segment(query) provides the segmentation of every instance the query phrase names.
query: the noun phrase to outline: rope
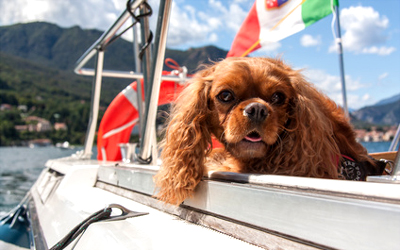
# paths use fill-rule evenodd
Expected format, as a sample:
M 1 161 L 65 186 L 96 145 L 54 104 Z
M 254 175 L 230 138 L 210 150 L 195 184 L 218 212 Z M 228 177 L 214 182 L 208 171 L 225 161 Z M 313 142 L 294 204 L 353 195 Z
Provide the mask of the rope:
M 178 70 L 180 73 L 182 70 L 182 68 L 174 59 L 170 58 L 166 58 L 165 61 L 166 66 L 167 66 L 172 69 L 174 70 Z

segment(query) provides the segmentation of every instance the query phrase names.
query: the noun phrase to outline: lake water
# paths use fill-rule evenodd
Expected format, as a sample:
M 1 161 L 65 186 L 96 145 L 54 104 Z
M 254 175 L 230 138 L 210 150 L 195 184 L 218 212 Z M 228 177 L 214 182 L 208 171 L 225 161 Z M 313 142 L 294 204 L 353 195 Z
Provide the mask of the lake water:
M 36 148 L 22 147 L 0 147 L 0 216 L 11 209 L 19 203 L 37 179 L 44 167 L 45 162 L 49 159 L 59 158 L 68 156 L 80 149 L 62 149 L 54 147 L 40 147 Z
M 36 180 L 43 169 L 45 163 L 48 159 L 52 159 L 69 156 L 80 149 L 61 149 L 54 147 L 31 148 L 21 147 L 0 147 L 0 217 L 9 211 L 20 202 Z M 377 152 L 387 151 L 390 145 L 390 142 L 369 142 L 362 144 L 367 148 L 370 153 Z

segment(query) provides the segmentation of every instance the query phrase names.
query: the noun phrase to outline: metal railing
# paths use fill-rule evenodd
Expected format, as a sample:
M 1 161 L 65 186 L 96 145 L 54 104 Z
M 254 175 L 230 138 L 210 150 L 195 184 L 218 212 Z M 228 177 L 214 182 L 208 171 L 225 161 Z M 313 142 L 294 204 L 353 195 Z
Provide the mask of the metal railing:
M 371 176 L 367 177 L 367 180 L 373 182 L 397 183 L 400 183 L 400 147 L 399 147 L 396 154 L 391 170 L 391 175 L 375 176 Z M 400 123 L 397 130 L 397 131 L 394 137 L 388 150 L 389 152 L 395 151 L 400 139 Z
M 392 171 L 392 175 L 393 177 L 397 176 L 397 177 L 400 181 L 400 146 L 399 148 L 394 163 L 394 167 Z M 389 148 L 389 151 L 395 151 L 400 139 L 400 123 L 399 125 L 395 135 Z
M 138 103 L 140 109 L 139 113 L 141 122 L 141 137 L 140 152 L 137 158 L 144 163 L 148 163 L 152 160 L 156 160 L 151 153 L 152 149 L 156 150 L 155 139 L 155 123 L 157 111 L 157 102 L 159 95 L 161 80 L 167 80 L 181 82 L 186 80 L 179 76 L 162 76 L 163 61 L 165 54 L 169 17 L 171 9 L 172 0 L 161 0 L 158 16 L 158 21 L 155 39 L 155 49 L 153 59 L 150 52 L 146 51 L 143 56 L 142 65 L 146 76 L 139 72 L 127 71 L 103 70 L 104 54 L 104 50 L 116 36 L 117 33 L 126 22 L 132 17 L 132 13 L 143 11 L 142 7 L 146 4 L 146 0 L 137 0 L 129 2 L 130 11 L 125 10 L 111 26 L 78 60 L 74 69 L 75 74 L 90 76 L 94 76 L 92 92 L 92 99 L 89 123 L 86 135 L 85 146 L 82 158 L 91 158 L 92 150 L 98 115 L 102 80 L 102 77 L 108 77 L 132 79 L 144 79 L 145 83 L 145 108 L 141 107 L 142 102 Z M 144 20 L 141 24 L 142 41 L 144 41 L 143 34 L 149 34 L 148 20 Z M 96 66 L 95 69 L 84 68 L 85 65 L 97 54 Z
M 392 141 L 388 151 L 395 151 L 400 139 L 400 124 L 399 124 L 395 135 Z
M 77 62 L 75 66 L 74 70 L 76 74 L 80 74 L 80 71 L 86 63 L 111 41 L 115 36 L 115 35 L 126 22 L 131 18 L 131 14 L 126 9 L 106 32 L 105 31 L 99 39 L 80 57 Z M 145 0 L 137 0 L 132 2 L 130 6 L 133 12 L 138 9 L 140 5 L 147 1 Z

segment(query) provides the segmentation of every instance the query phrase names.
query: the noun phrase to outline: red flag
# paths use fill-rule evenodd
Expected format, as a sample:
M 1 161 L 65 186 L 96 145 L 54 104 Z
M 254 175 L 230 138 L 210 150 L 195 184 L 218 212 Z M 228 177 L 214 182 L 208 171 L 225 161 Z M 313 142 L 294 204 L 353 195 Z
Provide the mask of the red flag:
M 231 49 L 228 53 L 226 57 L 239 57 L 244 56 L 246 51 L 250 50 L 246 55 L 251 52 L 261 47 L 257 41 L 259 41 L 260 27 L 256 7 L 256 1 L 252 7 L 248 15 L 244 21 L 232 44 Z

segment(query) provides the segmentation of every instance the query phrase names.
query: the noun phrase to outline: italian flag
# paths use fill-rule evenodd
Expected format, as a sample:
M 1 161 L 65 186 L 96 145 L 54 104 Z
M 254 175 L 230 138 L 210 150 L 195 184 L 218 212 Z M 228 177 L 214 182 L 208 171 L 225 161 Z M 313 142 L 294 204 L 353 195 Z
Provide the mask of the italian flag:
M 306 27 L 310 25 L 332 13 L 332 6 L 338 6 L 338 0 L 256 0 L 235 38 L 227 57 L 242 57 L 247 55 L 253 51 L 262 47 L 271 42 L 276 42 L 302 30 Z

